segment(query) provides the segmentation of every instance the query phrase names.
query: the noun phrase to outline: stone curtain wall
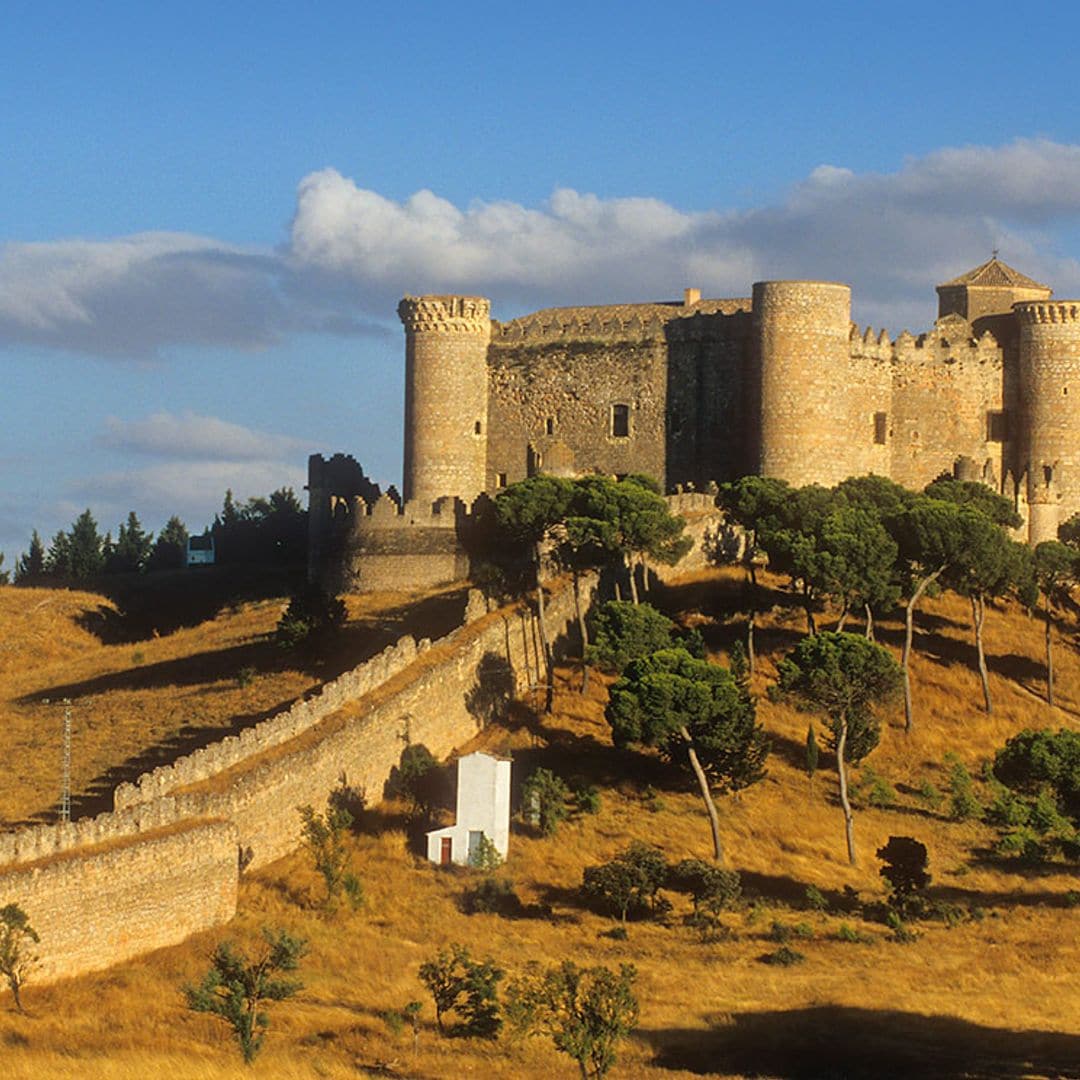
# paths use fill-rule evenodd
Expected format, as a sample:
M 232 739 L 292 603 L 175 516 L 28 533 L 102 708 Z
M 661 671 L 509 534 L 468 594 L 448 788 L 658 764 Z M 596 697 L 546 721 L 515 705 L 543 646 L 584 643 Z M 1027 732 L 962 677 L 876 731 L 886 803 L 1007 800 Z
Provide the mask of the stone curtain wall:
M 176 944 L 193 934 L 228 921 L 235 913 L 237 886 L 237 847 L 235 827 L 230 822 L 189 820 L 85 847 L 70 847 L 55 854 L 0 868 L 0 904 L 17 903 L 27 912 L 32 926 L 39 932 L 41 965 L 32 975 L 33 982 L 53 980 L 103 968 L 157 948 Z M 131 825 L 130 820 L 114 822 L 118 834 Z
M 369 804 L 376 804 L 407 740 L 425 743 L 437 757 L 445 756 L 503 710 L 508 697 L 537 682 L 539 646 L 535 618 L 526 605 L 485 613 L 476 593 L 468 609 L 472 620 L 434 644 L 405 637 L 370 661 L 324 686 L 320 693 L 273 718 L 116 789 L 114 812 L 71 824 L 40 826 L 0 837 L 0 904 L 20 903 L 41 935 L 39 979 L 51 980 L 105 967 L 228 921 L 234 913 L 239 865 L 258 867 L 296 848 L 300 829 L 297 807 L 308 803 L 320 809 L 342 779 L 365 791 Z M 573 596 L 567 582 L 559 582 L 547 607 L 548 633 L 563 649 L 573 629 Z M 592 576 L 585 581 L 585 604 L 596 588 Z

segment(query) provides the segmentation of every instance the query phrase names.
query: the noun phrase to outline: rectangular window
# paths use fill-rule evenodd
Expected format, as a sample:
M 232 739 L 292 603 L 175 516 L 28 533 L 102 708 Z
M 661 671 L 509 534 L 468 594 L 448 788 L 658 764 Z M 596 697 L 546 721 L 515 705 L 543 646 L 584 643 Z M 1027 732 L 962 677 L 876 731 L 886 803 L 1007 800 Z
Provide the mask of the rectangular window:
M 1009 434 L 1008 414 L 1003 410 L 992 410 L 987 412 L 987 441 L 1000 443 L 1008 440 Z
M 505 488 L 507 485 L 507 474 L 504 472 L 499 472 L 496 477 L 496 484 L 497 488 Z
M 616 404 L 612 406 L 611 417 L 611 435 L 614 437 L 629 437 L 630 431 L 630 407 L 626 404 Z
M 554 419 L 551 417 L 547 417 L 545 424 L 545 430 L 547 435 L 549 436 L 553 435 L 554 431 Z
M 874 444 L 883 445 L 887 442 L 887 413 L 883 412 L 874 412 Z

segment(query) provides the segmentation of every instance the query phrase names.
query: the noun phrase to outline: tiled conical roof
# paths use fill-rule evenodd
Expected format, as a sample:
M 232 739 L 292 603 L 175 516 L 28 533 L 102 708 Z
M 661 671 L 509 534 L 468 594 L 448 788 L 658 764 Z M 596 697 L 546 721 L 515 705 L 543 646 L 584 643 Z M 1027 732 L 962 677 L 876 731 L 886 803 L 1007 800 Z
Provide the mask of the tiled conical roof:
M 994 255 L 991 259 L 964 274 L 944 283 L 939 287 L 962 286 L 979 286 L 1040 289 L 1049 291 L 1048 287 L 1037 282 L 1004 263 Z

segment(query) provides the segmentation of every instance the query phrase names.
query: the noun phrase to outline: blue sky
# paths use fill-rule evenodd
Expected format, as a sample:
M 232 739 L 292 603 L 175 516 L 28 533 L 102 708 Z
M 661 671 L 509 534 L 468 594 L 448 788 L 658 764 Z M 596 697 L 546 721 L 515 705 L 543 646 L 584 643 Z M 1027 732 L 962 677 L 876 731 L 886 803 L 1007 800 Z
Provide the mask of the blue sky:
M 399 482 L 403 348 L 393 308 L 402 293 L 459 290 L 491 296 L 497 318 L 556 303 L 669 298 L 696 284 L 708 295 L 747 295 L 754 279 L 818 277 L 851 283 L 857 322 L 918 330 L 933 322 L 935 284 L 984 260 L 996 244 L 1003 258 L 1067 296 L 1080 294 L 1080 128 L 1071 6 L 1050 3 L 1027 15 L 1013 5 L 728 4 L 436 4 L 8 3 L 0 40 L 0 344 L 4 409 L 0 435 L 0 546 L 10 566 L 36 527 L 46 539 L 90 505 L 104 532 L 134 509 L 151 530 L 176 512 L 194 529 L 211 520 L 227 486 L 242 498 L 303 481 L 308 452 L 352 452 L 381 483 Z

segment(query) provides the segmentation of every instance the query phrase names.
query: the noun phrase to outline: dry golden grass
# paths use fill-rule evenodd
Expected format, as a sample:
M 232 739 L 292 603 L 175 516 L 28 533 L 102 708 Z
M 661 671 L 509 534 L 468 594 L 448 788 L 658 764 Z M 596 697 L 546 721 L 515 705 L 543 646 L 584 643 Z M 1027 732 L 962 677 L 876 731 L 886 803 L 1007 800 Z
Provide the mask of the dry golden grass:
M 812 789 L 800 767 L 808 717 L 764 698 L 773 667 L 802 629 L 799 612 L 777 607 L 760 633 L 759 715 L 775 742 L 767 780 L 720 807 L 729 864 L 741 871 L 750 904 L 725 916 L 731 939 L 704 945 L 681 922 L 686 903 L 678 896 L 670 925 L 633 923 L 626 942 L 605 936 L 611 922 L 580 907 L 574 895 L 584 865 L 608 859 L 634 838 L 658 843 L 671 858 L 709 854 L 708 824 L 692 790 L 653 760 L 612 750 L 603 714 L 606 687 L 599 678 L 586 698 L 576 693 L 577 671 L 563 671 L 553 718 L 518 705 L 506 725 L 487 729 L 473 745 L 513 751 L 518 779 L 539 763 L 602 785 L 601 813 L 571 821 L 551 840 L 516 831 L 505 871 L 526 904 L 550 904 L 551 918 L 466 917 L 457 906 L 470 874 L 442 871 L 410 854 L 398 806 L 371 811 L 354 848 L 369 899 L 365 909 L 326 918 L 317 909 L 318 880 L 299 853 L 242 882 L 240 912 L 232 926 L 103 974 L 24 992 L 30 1017 L 0 1012 L 0 1043 L 11 1078 L 234 1077 L 249 1075 L 222 1023 L 184 1010 L 177 987 L 200 976 L 213 943 L 226 936 L 250 943 L 263 925 L 284 926 L 310 939 L 301 995 L 271 1008 L 272 1029 L 257 1068 L 274 1077 L 532 1077 L 572 1075 L 571 1063 L 545 1043 L 440 1039 L 428 1000 L 417 1050 L 409 1033 L 394 1036 L 380 1014 L 425 996 L 416 969 L 442 945 L 458 941 L 516 971 L 528 960 L 637 965 L 641 1018 L 637 1034 L 623 1046 L 615 1076 L 688 1076 L 1080 1075 L 1080 944 L 1066 895 L 1078 882 L 1064 867 L 1025 868 L 980 857 L 994 837 L 990 828 L 928 812 L 906 790 L 928 778 L 944 788 L 941 757 L 952 749 L 973 767 L 1026 724 L 1076 725 L 1080 668 L 1074 642 L 1058 650 L 1062 708 L 1051 717 L 1037 699 L 1042 627 L 1013 610 L 991 614 L 987 631 L 997 711 L 989 721 L 981 712 L 977 675 L 961 662 L 969 636 L 964 605 L 949 596 L 930 603 L 915 664 L 916 730 L 905 737 L 899 713 L 891 716 L 870 765 L 901 791 L 897 808 L 857 811 L 858 869 L 848 867 L 833 773 L 824 759 Z M 884 897 L 873 852 L 891 834 L 913 835 L 928 845 L 937 894 L 984 909 L 983 917 L 952 928 L 927 922 L 913 945 L 893 944 L 881 924 L 800 910 L 807 884 L 835 897 L 848 884 L 869 900 Z M 809 923 L 815 939 L 795 944 L 807 962 L 787 970 L 760 964 L 772 920 Z M 715 614 L 734 583 L 716 573 L 672 590 L 673 600 Z M 736 628 L 721 618 L 705 626 L 720 653 Z M 869 944 L 846 944 L 834 938 L 842 921 L 870 936 Z M 893 623 L 881 635 L 892 643 L 898 630 Z
M 213 620 L 163 636 L 128 644 L 105 645 L 86 628 L 116 608 L 101 595 L 63 590 L 0 588 L 0 760 L 6 765 L 0 792 L 0 828 L 55 818 L 60 784 L 63 697 L 72 700 L 72 803 L 76 817 L 112 809 L 111 791 L 118 783 L 276 713 L 327 679 L 371 655 L 428 618 L 437 633 L 445 632 L 448 611 L 459 607 L 460 590 L 376 594 L 348 598 L 348 624 L 334 655 L 314 664 L 277 648 L 269 639 L 288 600 L 284 597 L 259 600 L 223 609 Z

